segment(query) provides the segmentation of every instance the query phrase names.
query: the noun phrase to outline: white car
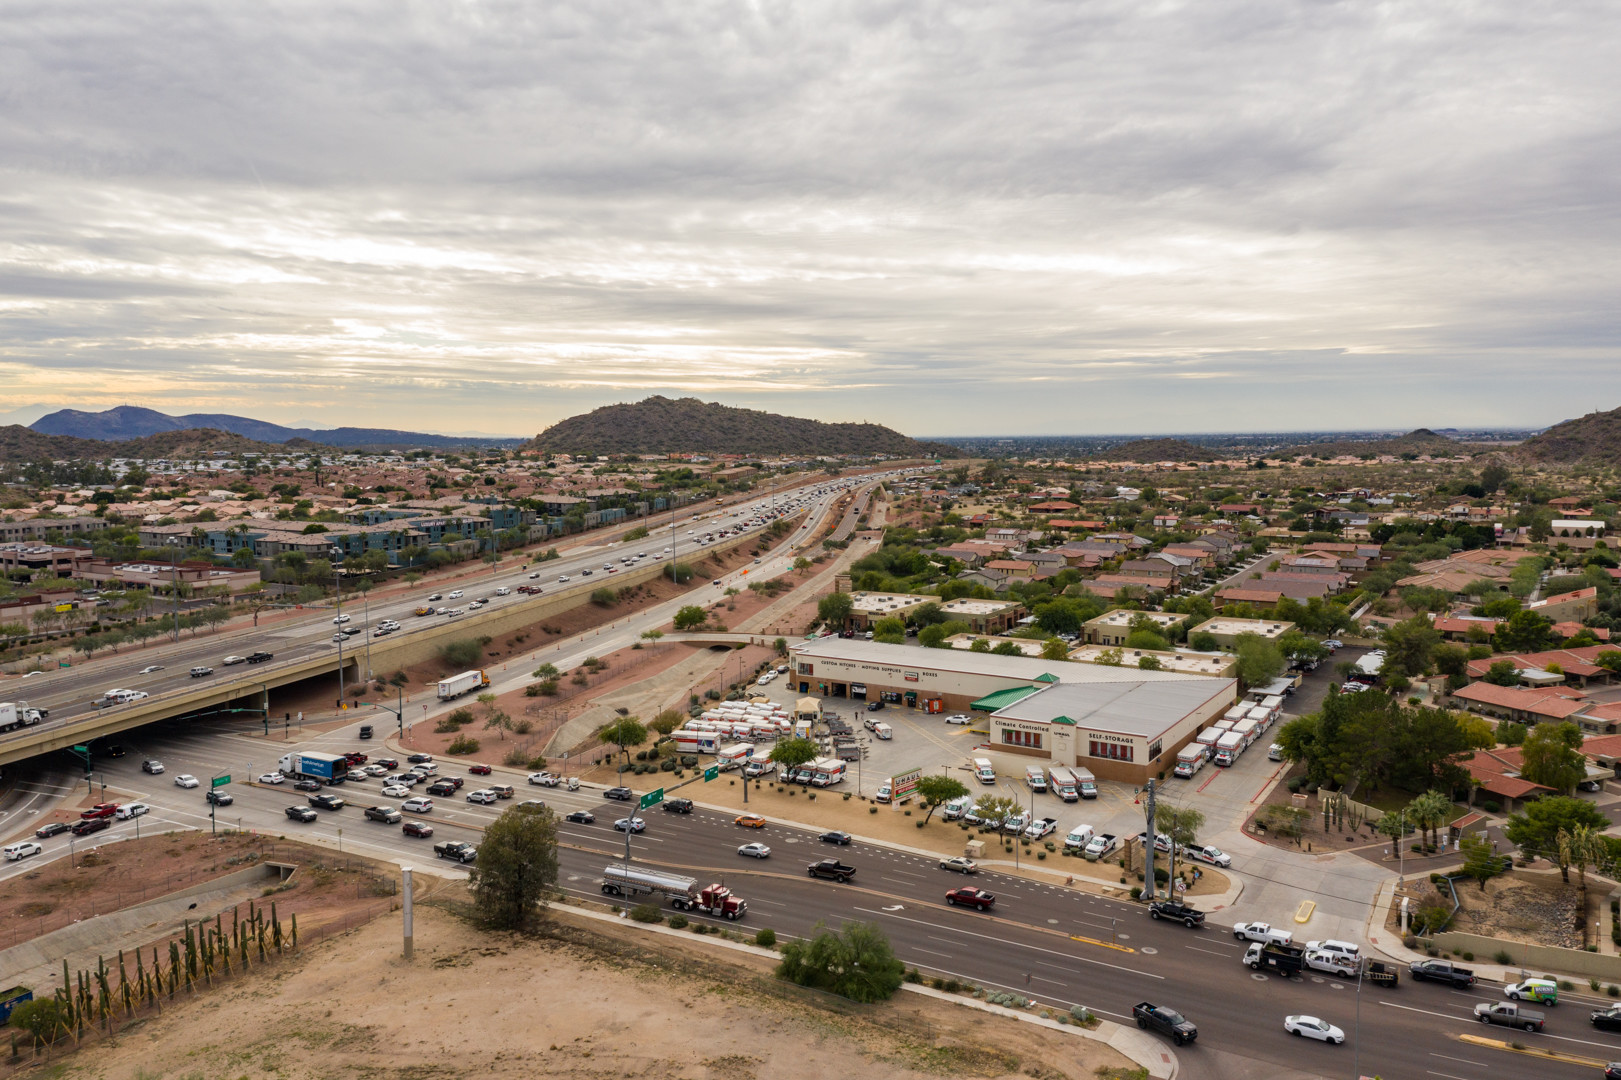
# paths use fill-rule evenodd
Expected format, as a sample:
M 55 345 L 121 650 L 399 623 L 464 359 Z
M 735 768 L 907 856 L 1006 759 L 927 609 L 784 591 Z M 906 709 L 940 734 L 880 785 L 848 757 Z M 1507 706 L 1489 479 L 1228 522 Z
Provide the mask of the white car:
M 561 778 L 548 772 L 538 772 L 529 774 L 528 779 L 528 783 L 532 785 L 555 787 L 559 785 Z
M 1332 939 L 1326 939 L 1306 942 L 1307 951 L 1317 951 L 1339 955 L 1354 959 L 1360 957 L 1360 946 L 1355 943 Z
M 500 596 L 510 595 L 510 587 L 502 586 L 495 589 L 495 595 Z
M 284 783 L 286 779 L 283 773 L 277 772 L 261 774 L 257 779 L 259 783 L 278 785 Z
M 1287 945 L 1292 943 L 1292 933 L 1272 928 L 1269 924 L 1257 922 L 1235 924 L 1233 930 L 1235 938 L 1246 941 Z
M 771 850 L 769 846 L 758 842 L 753 842 L 741 846 L 737 849 L 739 855 L 762 859 L 769 857 Z
M 164 669 L 164 665 L 148 665 L 140 670 L 138 674 L 142 674 L 142 675 L 154 673 Z
M 968 725 L 972 723 L 972 718 L 965 714 L 953 714 L 945 718 L 945 722 L 949 725 Z
M 431 799 L 424 797 L 412 797 L 403 802 L 401 808 L 404 811 L 415 813 L 430 813 L 433 809 L 433 803 Z
M 385 767 L 377 764 L 369 764 L 362 767 L 361 772 L 370 777 L 380 777 L 386 775 L 388 771 Z
M 1201 846 L 1196 845 L 1183 848 L 1183 855 L 1191 860 L 1203 862 L 1222 868 L 1230 867 L 1231 863 L 1230 855 L 1213 846 Z M 1313 944 L 1307 947 L 1315 947 Z
M 447 598 L 453 600 L 461 598 L 464 594 L 464 590 L 454 590 L 448 594 Z
M 44 849 L 39 843 L 32 841 L 25 841 L 6 846 L 3 850 L 5 861 L 15 861 L 42 853 Z
M 120 820 L 129 820 L 149 813 L 150 807 L 146 804 L 138 802 L 132 802 L 120 806 L 115 812 L 115 819 Z
M 495 803 L 498 797 L 495 791 L 488 789 L 480 789 L 468 793 L 466 797 L 466 801 L 472 803 L 479 803 L 487 805 Z
M 385 796 L 393 798 L 402 798 L 410 795 L 410 787 L 399 784 L 388 784 L 381 789 L 381 793 Z
M 1280 744 L 1274 742 L 1268 746 L 1268 760 L 1275 761 L 1283 761 L 1283 749 Z
M 437 765 L 433 762 L 424 762 L 413 765 L 409 771 L 416 773 L 421 776 L 434 775 L 437 771 Z
M 181 774 L 174 777 L 174 782 L 177 787 L 186 788 L 194 788 L 198 787 L 200 782 L 196 777 L 189 774 Z
M 247 658 L 237 655 L 227 655 L 221 662 L 223 665 L 228 666 L 244 663 Z
M 1306 1015 L 1290 1015 L 1285 1018 L 1284 1025 L 1286 1032 L 1298 1036 L 1315 1039 L 1336 1045 L 1343 1044 L 1345 1037 L 1343 1030 L 1319 1018 Z
M 568 575 L 560 575 L 558 579 L 559 583 L 566 583 L 570 580 Z
M 341 614 L 335 617 L 334 617 L 332 621 L 334 625 L 343 624 L 347 623 L 351 621 L 351 616 L 347 614 Z

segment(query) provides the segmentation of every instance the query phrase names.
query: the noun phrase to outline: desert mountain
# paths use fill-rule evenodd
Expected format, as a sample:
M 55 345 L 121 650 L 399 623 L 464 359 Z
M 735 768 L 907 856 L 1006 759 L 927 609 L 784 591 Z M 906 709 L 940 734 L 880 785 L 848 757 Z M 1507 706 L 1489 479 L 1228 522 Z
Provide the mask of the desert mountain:
M 205 428 L 215 429 L 262 442 L 280 444 L 299 439 L 326 446 L 345 448 L 429 448 L 515 445 L 522 440 L 465 438 L 387 429 L 344 427 L 325 430 L 293 428 L 230 414 L 192 414 L 176 417 L 143 407 L 121 406 L 97 413 L 68 409 L 48 414 L 29 426 L 33 431 L 43 434 L 114 442 L 142 438 L 162 433 Z
M 843 455 L 958 456 L 955 448 L 919 442 L 881 425 L 865 423 L 830 423 L 702 402 L 694 398 L 671 399 L 656 395 L 636 403 L 605 406 L 564 420 L 548 428 L 521 448 L 530 451 L 578 454 L 640 454 L 685 453 L 756 455 Z
M 1564 421 L 1528 439 L 1517 447 L 1514 456 L 1537 462 L 1574 463 L 1583 461 L 1613 465 L 1621 464 L 1621 408 L 1603 412 L 1594 412 L 1578 418 Z
M 116 458 L 153 460 L 162 458 L 181 459 L 222 451 L 232 454 L 284 452 L 283 446 L 258 441 L 215 429 L 191 429 L 164 432 L 146 437 L 113 442 L 62 435 L 46 435 L 19 425 L 0 426 L 0 461 L 105 460 Z

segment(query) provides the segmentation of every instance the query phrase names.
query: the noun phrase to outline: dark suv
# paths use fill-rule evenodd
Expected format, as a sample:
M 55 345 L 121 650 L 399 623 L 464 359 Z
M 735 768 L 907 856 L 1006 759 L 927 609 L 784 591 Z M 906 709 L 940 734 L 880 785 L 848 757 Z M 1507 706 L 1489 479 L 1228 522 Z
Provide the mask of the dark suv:
M 691 799 L 685 798 L 675 798 L 662 801 L 663 811 L 684 814 L 691 814 L 694 805 Z
M 344 798 L 331 794 L 324 793 L 310 796 L 308 801 L 312 807 L 328 810 L 341 810 L 346 804 Z
M 262 663 L 273 659 L 273 654 L 267 651 L 260 650 L 247 655 L 246 662 L 250 664 Z
M 76 836 L 82 836 L 109 828 L 113 822 L 112 817 L 96 817 L 83 819 L 74 823 L 71 828 L 71 833 Z

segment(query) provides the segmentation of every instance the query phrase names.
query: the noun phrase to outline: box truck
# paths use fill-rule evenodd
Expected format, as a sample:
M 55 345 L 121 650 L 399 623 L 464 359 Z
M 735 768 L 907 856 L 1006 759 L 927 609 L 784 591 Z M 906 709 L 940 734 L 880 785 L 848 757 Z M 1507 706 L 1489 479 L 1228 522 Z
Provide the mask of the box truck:
M 1082 767 L 1075 767 L 1072 771 L 1076 781 L 1081 799 L 1095 799 L 1098 795 L 1095 776 L 1089 770 Z
M 1215 728 L 1209 728 L 1199 733 L 1194 742 L 1205 749 L 1207 758 L 1214 756 L 1217 741 L 1226 732 Z
M 1178 751 L 1176 763 L 1173 773 L 1177 778 L 1191 778 L 1200 770 L 1205 762 L 1205 752 L 1204 747 L 1195 743 L 1184 747 Z
M 1231 730 L 1243 737 L 1245 747 L 1251 744 L 1260 736 L 1263 726 L 1254 719 L 1247 719 L 1236 723 Z
M 1039 766 L 1031 766 L 1026 768 L 1025 779 L 1028 788 L 1034 792 L 1044 792 L 1048 789 L 1044 769 Z
M 1236 732 L 1228 732 L 1223 734 L 1216 744 L 1216 752 L 1213 760 L 1215 765 L 1224 767 L 1232 765 L 1242 753 L 1244 746 L 1244 737 Z
M 718 752 L 716 764 L 721 771 L 728 771 L 740 767 L 752 755 L 754 748 L 753 744 L 747 743 L 740 743 L 726 747 Z
M 819 758 L 811 763 L 811 767 L 814 771 L 810 782 L 812 786 L 821 787 L 828 787 L 840 782 L 846 777 L 846 763 L 836 758 Z
M 982 784 L 993 785 L 997 782 L 995 770 L 988 758 L 973 758 L 972 763 L 976 777 Z
M 329 781 L 348 772 L 349 764 L 345 756 L 310 752 L 296 752 L 281 756 L 278 765 L 279 772 L 287 776 Z
M 1067 803 L 1077 801 L 1079 797 L 1078 784 L 1073 773 L 1069 768 L 1060 766 L 1051 766 L 1048 770 L 1049 781 L 1052 791 Z
M 447 701 L 473 691 L 483 689 L 491 682 L 483 670 L 472 670 L 455 675 L 439 681 L 437 685 L 439 701 Z

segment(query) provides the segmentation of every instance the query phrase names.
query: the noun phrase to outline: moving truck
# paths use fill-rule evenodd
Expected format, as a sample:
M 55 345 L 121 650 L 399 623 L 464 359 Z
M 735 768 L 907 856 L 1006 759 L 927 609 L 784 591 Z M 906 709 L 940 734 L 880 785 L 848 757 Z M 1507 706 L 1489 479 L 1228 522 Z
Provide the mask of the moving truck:
M 1205 748 L 1206 756 L 1210 757 L 1214 755 L 1217 742 L 1224 731 L 1214 728 L 1209 728 L 1199 733 L 1195 740 L 1196 744 Z
M 1051 766 L 1048 770 L 1049 781 L 1053 792 L 1066 802 L 1073 802 L 1078 800 L 1079 796 L 1078 784 L 1072 771 L 1066 767 L 1058 766 Z
M 812 762 L 813 775 L 810 781 L 812 786 L 827 787 L 842 781 L 846 774 L 846 763 L 836 758 L 819 758 Z
M 1246 701 L 1235 705 L 1228 710 L 1224 715 L 1224 719 L 1235 723 L 1240 720 L 1247 718 L 1249 711 L 1253 706 L 1253 702 Z
M 752 754 L 754 750 L 753 744 L 747 743 L 741 743 L 724 748 L 718 752 L 716 763 L 720 770 L 727 771 L 740 767 Z
M 1204 747 L 1197 744 L 1191 744 L 1178 751 L 1174 775 L 1180 778 L 1191 778 L 1202 768 L 1206 758 Z
M 1236 723 L 1231 730 L 1242 736 L 1246 747 L 1258 738 L 1263 727 L 1255 719 L 1246 719 Z
M 1213 723 L 1212 729 L 1224 732 L 1230 730 L 1237 721 L 1237 719 L 1242 719 L 1245 717 L 1241 716 L 1237 718 L 1224 718 Z
M 1216 744 L 1216 752 L 1213 760 L 1215 765 L 1224 767 L 1232 765 L 1242 753 L 1244 746 L 1243 736 L 1235 732 L 1228 732 L 1223 734 Z
M 1034 792 L 1043 792 L 1047 790 L 1047 782 L 1043 768 L 1039 766 L 1033 766 L 1026 768 L 1025 781 L 1029 789 Z
M 348 760 L 344 756 L 309 752 L 296 752 L 281 757 L 278 765 L 279 771 L 288 776 L 329 781 L 348 772 Z
M 1082 799 L 1096 799 L 1098 794 L 1095 777 L 1088 769 L 1077 767 L 1071 771 L 1078 785 L 1079 794 Z
M 891 726 L 883 722 L 873 722 L 869 721 L 867 725 L 869 729 L 877 739 L 884 740 L 888 740 L 892 739 L 893 733 Z
M 994 785 L 997 781 L 995 770 L 988 758 L 973 758 L 972 763 L 976 777 L 982 784 Z
M 472 670 L 438 681 L 438 698 L 443 701 L 452 699 L 488 686 L 490 681 L 483 670 Z

